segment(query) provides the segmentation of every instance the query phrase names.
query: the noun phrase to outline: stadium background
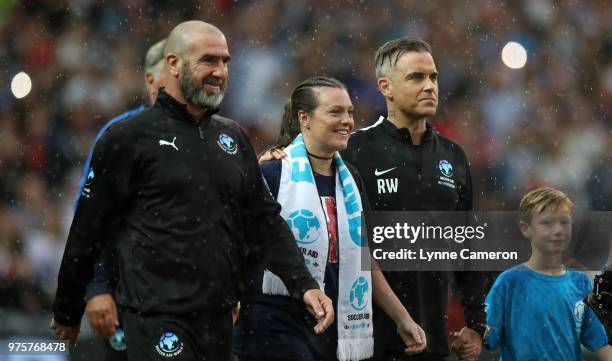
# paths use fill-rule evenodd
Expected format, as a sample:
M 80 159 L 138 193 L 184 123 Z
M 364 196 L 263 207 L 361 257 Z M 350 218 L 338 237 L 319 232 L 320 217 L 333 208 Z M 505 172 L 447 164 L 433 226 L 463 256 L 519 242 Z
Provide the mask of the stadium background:
M 142 67 L 144 52 L 183 19 L 201 19 L 216 24 L 226 33 L 232 55 L 229 86 L 221 113 L 239 121 L 248 131 L 259 151 L 273 140 L 282 110 L 291 89 L 308 75 L 332 75 L 346 82 L 351 92 L 359 128 L 373 123 L 384 110 L 384 101 L 377 91 L 373 68 L 373 51 L 386 40 L 407 35 L 421 36 L 432 45 L 440 77 L 440 107 L 432 125 L 463 146 L 471 162 L 477 208 L 484 210 L 515 209 L 521 193 L 535 185 L 550 184 L 567 192 L 580 206 L 602 211 L 612 209 L 612 21 L 612 4 L 605 1 L 518 0 L 505 3 L 485 0 L 457 1 L 334 1 L 330 0 L 190 1 L 105 0 L 23 1 L 0 0 L 0 339 L 8 336 L 48 334 L 50 305 L 82 165 L 99 127 L 111 118 L 142 103 L 145 98 Z M 521 43 L 528 52 L 527 64 L 522 69 L 510 69 L 501 62 L 501 49 L 509 40 Z M 22 71 L 32 78 L 32 91 L 25 97 L 17 100 L 9 86 L 14 75 Z M 92 352 L 82 349 L 78 358 L 86 358 Z

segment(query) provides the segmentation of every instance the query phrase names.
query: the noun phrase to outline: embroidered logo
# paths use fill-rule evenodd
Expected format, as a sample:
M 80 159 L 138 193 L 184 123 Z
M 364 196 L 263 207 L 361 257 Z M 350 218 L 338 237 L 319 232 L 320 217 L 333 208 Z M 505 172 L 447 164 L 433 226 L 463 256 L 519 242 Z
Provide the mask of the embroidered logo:
M 375 176 L 377 176 L 377 177 L 389 172 L 392 171 L 398 167 L 394 167 L 386 170 L 380 171 L 377 170 L 379 169 L 375 169 Z
M 89 186 L 93 182 L 94 176 L 94 172 L 92 168 L 90 168 L 88 175 L 86 179 L 86 181 L 85 186 Z
M 85 181 L 85 183 L 81 191 L 81 195 L 86 198 L 90 198 L 91 194 L 91 186 L 93 182 L 94 178 L 94 172 L 92 168 L 90 166 L 89 172 Z
M 176 137 L 174 137 L 172 141 L 173 142 L 171 142 L 164 140 L 159 140 L 159 144 L 160 146 L 164 146 L 164 145 L 173 147 L 177 152 L 179 150 L 175 144 Z
M 454 170 L 452 165 L 449 161 L 445 160 L 441 160 L 438 165 L 439 172 L 443 175 L 440 175 L 437 184 L 443 185 L 452 189 L 456 189 L 455 181 L 452 178 L 453 172 Z
M 158 345 L 155 346 L 156 351 L 162 356 L 167 357 L 173 357 L 178 355 L 182 352 L 184 347 L 183 342 L 181 342 L 177 335 L 171 332 L 166 332 L 162 334 L 159 340 Z
M 230 136 L 224 133 L 220 133 L 218 137 L 217 143 L 226 153 L 231 154 L 236 154 L 238 149 L 235 140 Z
M 439 163 L 439 166 L 438 166 L 441 173 L 446 177 L 451 177 L 453 174 L 453 167 L 451 163 L 449 161 L 445 160 L 441 160 Z

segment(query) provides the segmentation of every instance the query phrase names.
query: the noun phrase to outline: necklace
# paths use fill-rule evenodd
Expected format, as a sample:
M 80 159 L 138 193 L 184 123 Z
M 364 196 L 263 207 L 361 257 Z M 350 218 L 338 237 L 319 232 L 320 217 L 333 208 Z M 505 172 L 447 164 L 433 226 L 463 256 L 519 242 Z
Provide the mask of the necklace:
M 334 158 L 333 156 L 329 157 L 323 157 L 315 155 L 307 151 L 307 153 L 308 155 L 318 159 L 325 160 L 330 160 Z

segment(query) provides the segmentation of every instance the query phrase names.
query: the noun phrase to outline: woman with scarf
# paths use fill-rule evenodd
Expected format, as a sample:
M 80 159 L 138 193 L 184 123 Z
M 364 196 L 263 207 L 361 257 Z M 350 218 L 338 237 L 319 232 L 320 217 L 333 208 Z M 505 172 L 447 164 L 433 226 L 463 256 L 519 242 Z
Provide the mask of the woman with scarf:
M 285 149 L 286 157 L 269 161 L 261 165 L 263 175 L 272 194 L 282 206 L 281 213 L 291 228 L 311 274 L 334 302 L 335 324 L 318 336 L 313 329 L 316 322 L 303 309 L 298 300 L 291 297 L 280 278 L 267 270 L 258 270 L 254 279 L 250 281 L 250 289 L 241 301 L 240 314 L 234 329 L 234 350 L 241 361 L 282 360 L 317 361 L 322 360 L 363 360 L 373 356 L 372 299 L 396 322 L 398 332 L 406 342 L 406 353 L 420 353 L 426 346 L 425 333 L 413 320 L 390 288 L 375 262 L 372 262 L 373 271 L 363 271 L 361 265 L 361 213 L 364 208 L 361 199 L 362 181 L 354 168 L 344 163 L 338 152 L 346 148 L 350 134 L 354 126 L 352 101 L 344 84 L 333 78 L 312 76 L 297 86 L 285 108 L 279 145 L 291 144 Z

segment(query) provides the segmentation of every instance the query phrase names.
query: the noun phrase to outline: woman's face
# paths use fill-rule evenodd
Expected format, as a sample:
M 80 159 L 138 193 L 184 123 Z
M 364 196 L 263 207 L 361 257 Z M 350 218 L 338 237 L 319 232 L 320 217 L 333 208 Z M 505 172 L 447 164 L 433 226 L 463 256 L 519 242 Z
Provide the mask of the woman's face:
M 316 155 L 328 155 L 346 148 L 350 134 L 354 127 L 353 110 L 353 105 L 347 90 L 341 88 L 325 87 L 318 88 L 318 107 L 309 115 L 300 117 L 304 136 L 310 152 Z

